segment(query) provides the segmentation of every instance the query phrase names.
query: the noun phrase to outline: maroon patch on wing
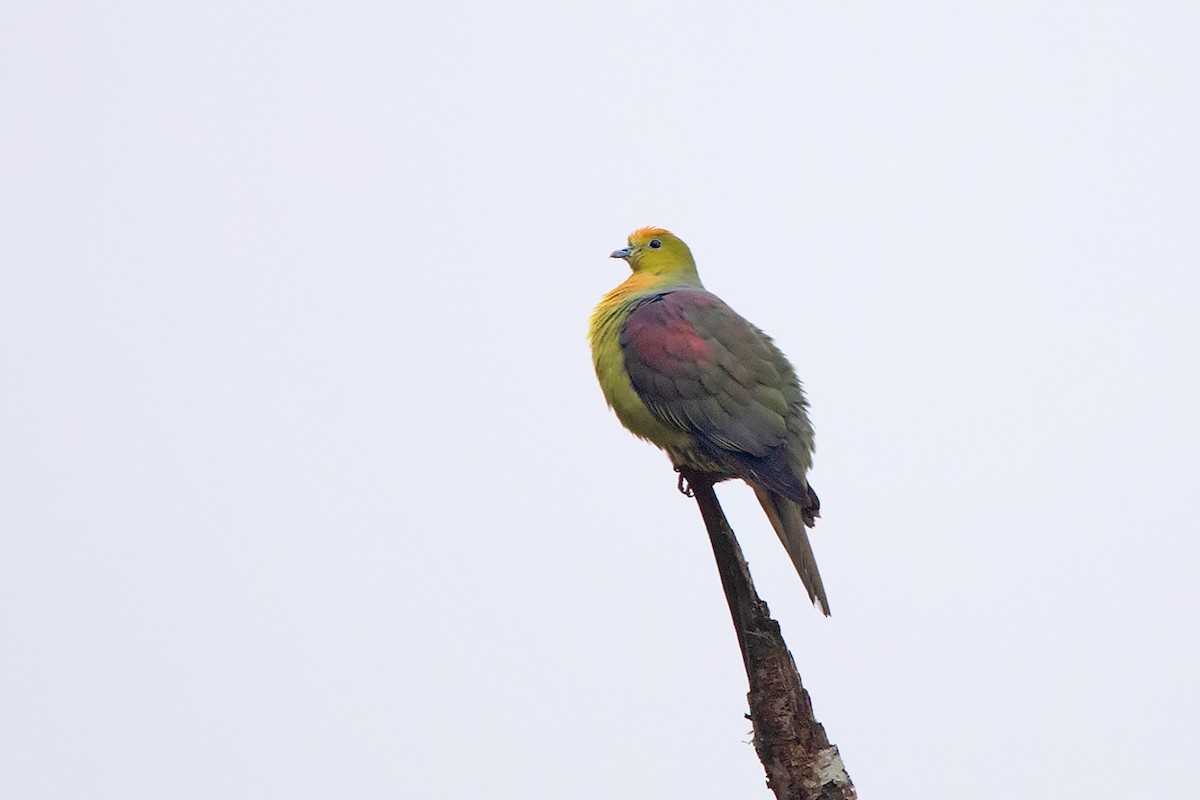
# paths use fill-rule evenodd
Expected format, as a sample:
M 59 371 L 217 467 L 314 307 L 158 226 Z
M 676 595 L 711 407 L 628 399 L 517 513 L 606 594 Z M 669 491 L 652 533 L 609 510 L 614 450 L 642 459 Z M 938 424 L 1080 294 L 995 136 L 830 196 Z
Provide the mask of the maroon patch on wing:
M 708 361 L 714 357 L 711 344 L 695 330 L 692 324 L 668 308 L 654 308 L 661 304 L 655 303 L 636 311 L 628 321 L 625 332 L 627 342 L 648 365 L 668 373 L 670 369 L 681 361 L 688 362 Z

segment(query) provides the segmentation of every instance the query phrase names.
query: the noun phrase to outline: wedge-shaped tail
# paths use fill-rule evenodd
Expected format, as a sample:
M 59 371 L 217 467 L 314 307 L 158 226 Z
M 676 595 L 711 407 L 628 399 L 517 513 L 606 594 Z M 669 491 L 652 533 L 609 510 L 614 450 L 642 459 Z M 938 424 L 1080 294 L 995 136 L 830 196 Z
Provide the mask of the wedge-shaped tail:
M 754 485 L 754 490 L 758 499 L 793 563 L 812 601 L 826 616 L 830 616 L 830 607 L 805 526 L 805 509 L 799 504 L 762 486 Z

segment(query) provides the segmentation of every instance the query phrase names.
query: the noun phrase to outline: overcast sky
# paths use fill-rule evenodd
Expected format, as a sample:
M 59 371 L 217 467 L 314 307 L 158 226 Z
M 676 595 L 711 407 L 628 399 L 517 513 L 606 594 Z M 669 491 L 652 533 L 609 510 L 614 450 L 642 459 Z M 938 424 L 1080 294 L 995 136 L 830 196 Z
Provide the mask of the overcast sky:
M 865 798 L 1186 797 L 1200 784 L 1196 728 L 1200 668 L 1196 451 L 1200 448 L 1200 6 L 1193 2 L 731 3 L 77 2 L 7 0 L 0 18 L 0 797 L 135 800 L 771 798 L 751 745 L 741 661 L 701 520 L 659 452 L 623 432 L 596 387 L 584 333 L 591 308 L 628 270 L 606 256 L 637 226 L 667 226 L 691 244 L 707 286 L 773 336 L 794 361 L 812 400 L 823 516 L 813 537 L 834 616 L 815 612 L 748 488 L 730 484 L 720 494 L 829 734 Z

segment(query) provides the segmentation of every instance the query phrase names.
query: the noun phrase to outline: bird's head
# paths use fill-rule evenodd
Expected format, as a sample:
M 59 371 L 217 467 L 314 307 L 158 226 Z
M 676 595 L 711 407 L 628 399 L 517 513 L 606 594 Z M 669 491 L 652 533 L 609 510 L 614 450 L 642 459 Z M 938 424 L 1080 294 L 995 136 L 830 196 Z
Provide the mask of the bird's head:
M 665 276 L 685 278 L 694 278 L 698 282 L 695 262 L 688 246 L 679 238 L 665 229 L 654 227 L 644 227 L 629 235 L 627 246 L 611 253 L 611 258 L 620 258 L 626 260 L 634 272 Z

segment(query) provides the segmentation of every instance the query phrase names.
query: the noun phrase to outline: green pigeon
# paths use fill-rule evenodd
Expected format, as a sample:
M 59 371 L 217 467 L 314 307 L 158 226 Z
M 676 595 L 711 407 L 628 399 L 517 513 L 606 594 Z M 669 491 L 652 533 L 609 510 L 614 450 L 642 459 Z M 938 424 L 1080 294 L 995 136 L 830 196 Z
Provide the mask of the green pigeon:
M 769 337 L 702 286 L 691 251 L 683 241 L 663 228 L 641 228 L 628 237 L 628 245 L 610 254 L 628 262 L 633 274 L 605 296 L 592 315 L 589 335 L 596 374 L 607 402 L 627 430 L 665 450 L 677 470 L 701 472 L 717 480 L 741 478 L 753 489 L 798 572 L 811 600 L 828 616 L 831 611 L 807 532 L 819 515 L 819 500 L 806 478 L 812 463 L 814 436 L 804 392 L 791 364 Z

